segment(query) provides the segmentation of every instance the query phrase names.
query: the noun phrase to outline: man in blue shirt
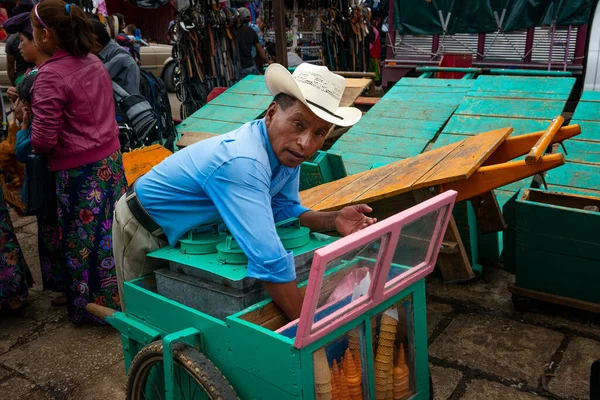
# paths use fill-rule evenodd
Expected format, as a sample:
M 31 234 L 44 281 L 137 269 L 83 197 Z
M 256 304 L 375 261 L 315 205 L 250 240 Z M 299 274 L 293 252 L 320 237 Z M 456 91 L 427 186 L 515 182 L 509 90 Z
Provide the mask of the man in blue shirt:
M 299 218 L 301 224 L 316 232 L 336 230 L 344 236 L 374 223 L 376 219 L 365 216 L 371 209 L 365 205 L 355 205 L 333 212 L 316 212 L 301 206 L 298 192 L 300 165 L 320 149 L 333 125 L 350 126 L 360 120 L 361 112 L 354 108 L 338 107 L 345 87 L 345 79 L 325 68 L 303 63 L 292 75 L 278 63 L 267 68 L 265 82 L 274 98 L 263 119 L 250 122 L 236 130 L 192 145 L 167 158 L 138 180 L 117 205 L 113 223 L 113 247 L 121 295 L 123 282 L 148 274 L 159 267 L 158 261 L 147 258 L 145 254 L 168 244 L 173 246 L 189 231 L 200 226 L 223 222 L 248 257 L 247 276 L 261 280 L 269 294 L 292 320 L 299 316 L 302 298 L 295 281 L 295 267 L 292 253 L 285 250 L 276 232 L 275 223 L 291 217 Z

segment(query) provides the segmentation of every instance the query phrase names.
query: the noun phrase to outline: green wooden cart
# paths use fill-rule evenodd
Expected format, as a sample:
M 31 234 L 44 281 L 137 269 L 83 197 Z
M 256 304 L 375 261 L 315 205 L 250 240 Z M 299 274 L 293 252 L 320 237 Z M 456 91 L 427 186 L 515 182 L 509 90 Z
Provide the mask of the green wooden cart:
M 327 241 L 326 245 L 313 252 L 309 280 L 299 285 L 305 297 L 300 319 L 290 321 L 269 298 L 223 318 L 218 318 L 161 295 L 153 275 L 124 283 L 124 312 L 116 312 L 91 304 L 87 308 L 96 315 L 100 314 L 121 333 L 125 366 L 128 373 L 127 393 L 128 399 L 371 399 L 429 399 L 431 395 L 428 360 L 424 277 L 433 270 L 457 193 L 449 191 L 346 237 Z

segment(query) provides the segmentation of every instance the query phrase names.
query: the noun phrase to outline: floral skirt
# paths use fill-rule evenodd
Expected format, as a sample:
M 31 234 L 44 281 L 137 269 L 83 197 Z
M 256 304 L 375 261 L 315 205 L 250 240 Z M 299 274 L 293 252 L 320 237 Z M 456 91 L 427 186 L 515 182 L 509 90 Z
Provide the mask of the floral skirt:
M 56 177 L 57 189 L 59 237 L 66 269 L 65 283 L 68 303 L 69 318 L 73 323 L 100 322 L 100 320 L 86 311 L 85 307 L 90 302 L 114 309 L 120 309 L 116 273 L 112 249 L 112 223 L 113 213 L 116 203 L 126 190 L 126 182 L 121 153 L 117 151 L 105 159 L 79 167 L 58 172 Z
M 9 212 L 4 200 L 4 195 L 0 187 L 0 307 L 7 303 L 17 300 L 24 300 L 28 295 L 28 289 L 32 286 L 33 282 L 31 273 L 27 265 L 13 229 L 12 223 L 10 219 Z

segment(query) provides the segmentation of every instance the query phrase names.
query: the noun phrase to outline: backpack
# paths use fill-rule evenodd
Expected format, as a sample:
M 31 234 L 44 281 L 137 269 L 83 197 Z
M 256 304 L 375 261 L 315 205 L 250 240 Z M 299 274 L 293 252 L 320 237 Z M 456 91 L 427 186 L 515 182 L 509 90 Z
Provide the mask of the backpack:
M 112 84 L 115 101 L 116 115 L 117 123 L 119 127 L 119 135 L 122 151 L 128 151 L 132 149 L 152 144 L 156 139 L 153 134 L 156 130 L 157 122 L 157 117 L 152 106 L 143 95 L 139 94 L 131 95 L 119 85 L 113 81 Z
M 175 126 L 172 119 L 172 114 L 168 94 L 163 81 L 151 72 L 140 69 L 141 74 L 140 85 L 140 94 L 143 95 L 152 107 L 157 118 L 156 131 L 152 136 L 154 140 L 162 145 L 170 151 L 174 151 L 174 144 L 177 134 Z

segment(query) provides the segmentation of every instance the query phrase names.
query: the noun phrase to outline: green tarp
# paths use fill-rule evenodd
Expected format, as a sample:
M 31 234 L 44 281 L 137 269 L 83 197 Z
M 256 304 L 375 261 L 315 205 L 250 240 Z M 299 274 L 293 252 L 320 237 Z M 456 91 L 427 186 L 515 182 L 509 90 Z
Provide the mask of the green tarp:
M 596 0 L 394 0 L 394 26 L 399 34 L 442 34 L 445 30 L 447 34 L 466 33 L 481 33 L 496 32 L 500 21 L 502 31 L 511 31 L 546 25 L 551 25 L 554 20 L 557 25 L 578 25 L 587 24 Z

